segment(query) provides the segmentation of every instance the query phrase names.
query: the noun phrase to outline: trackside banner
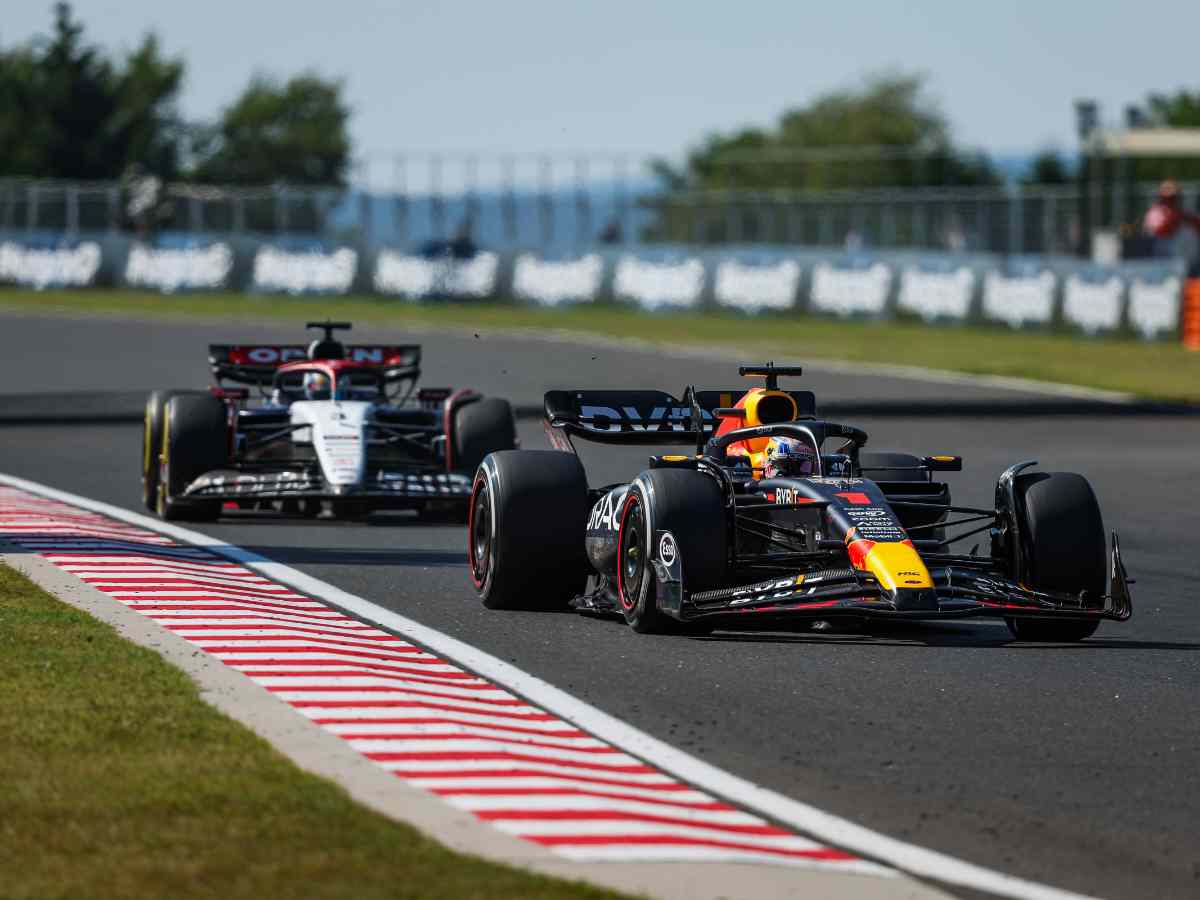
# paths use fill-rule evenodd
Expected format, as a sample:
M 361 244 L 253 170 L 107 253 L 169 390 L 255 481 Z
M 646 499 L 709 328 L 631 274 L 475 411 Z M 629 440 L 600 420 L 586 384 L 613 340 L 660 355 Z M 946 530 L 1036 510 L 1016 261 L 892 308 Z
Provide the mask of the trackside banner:
M 658 312 L 681 310 L 732 310 L 751 315 L 792 313 L 878 319 L 906 317 L 932 322 L 990 323 L 1016 329 L 1065 329 L 1086 335 L 1127 334 L 1153 341 L 1179 335 L 1185 267 L 1176 261 L 1148 260 L 1102 266 L 1069 258 L 992 256 L 966 253 L 844 252 L 810 247 L 705 248 L 680 245 L 598 247 L 567 255 L 482 250 L 412 249 L 306 239 L 205 238 L 189 234 L 163 235 L 150 244 L 112 233 L 79 236 L 0 232 L 0 284 L 43 290 L 115 285 L 165 294 L 202 291 L 242 291 L 252 294 L 334 295 L 367 294 L 413 303 L 492 301 L 544 306 L 618 303 Z

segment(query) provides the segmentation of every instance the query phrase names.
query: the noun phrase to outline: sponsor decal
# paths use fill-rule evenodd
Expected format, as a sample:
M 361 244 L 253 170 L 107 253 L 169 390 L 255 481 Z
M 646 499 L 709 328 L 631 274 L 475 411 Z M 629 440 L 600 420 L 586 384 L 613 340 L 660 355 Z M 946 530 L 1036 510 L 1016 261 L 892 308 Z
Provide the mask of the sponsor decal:
M 72 247 L 56 247 L 36 248 L 8 241 L 0 243 L 0 282 L 10 282 L 39 290 L 55 287 L 77 287 L 91 285 L 100 269 L 102 254 L 98 243 L 87 241 Z
M 254 290 L 271 292 L 276 291 L 297 294 L 312 292 L 317 293 L 346 293 L 351 287 L 357 267 L 357 254 L 353 249 L 342 247 L 330 253 L 317 249 L 299 252 L 291 252 L 271 246 L 261 246 L 255 254 L 252 279 Z
M 159 290 L 165 293 L 172 293 L 178 290 L 216 289 L 224 286 L 233 268 L 233 254 L 229 245 L 220 242 L 204 247 L 191 247 L 175 249 L 159 248 L 138 244 L 132 246 L 126 263 L 124 277 L 127 285 Z
M 754 584 L 735 591 L 728 605 L 732 607 L 765 600 L 777 600 L 801 593 L 798 589 L 805 581 L 804 574 L 796 576 Z
M 668 533 L 661 536 L 658 548 L 658 552 L 661 562 L 667 566 L 673 565 L 677 557 L 677 547 L 672 535 Z
M 859 478 L 825 477 L 814 477 L 809 480 L 815 483 L 840 487 L 846 487 L 859 486 L 864 484 L 866 480 Z
M 471 298 L 482 298 L 494 293 L 499 265 L 499 256 L 491 252 L 482 252 L 467 260 L 444 257 L 430 259 L 385 249 L 378 253 L 372 283 L 378 292 L 416 300 L 444 296 Z
M 1151 339 L 1173 331 L 1177 328 L 1182 287 L 1181 280 L 1173 277 L 1156 282 L 1148 282 L 1136 277 L 1129 283 L 1129 302 L 1128 317 L 1131 327 L 1146 338 Z
M 1052 316 L 1055 290 L 1057 279 L 1053 272 L 1045 270 L 1035 274 L 1020 276 L 1010 276 L 998 271 L 990 271 L 984 276 L 983 293 L 983 312 L 986 318 L 1005 323 L 1016 329 L 1026 323 L 1041 324 L 1049 322 Z
M 692 307 L 699 301 L 704 279 L 704 265 L 698 258 L 689 258 L 677 263 L 644 260 L 632 255 L 624 255 L 619 261 L 615 270 L 613 292 L 619 298 L 633 301 L 642 306 L 653 309 Z
M 725 260 L 717 265 L 715 276 L 714 295 L 718 304 L 751 311 L 788 309 L 795 303 L 801 272 L 800 264 L 793 260 L 785 260 L 773 265 L 747 265 L 735 260 Z
M 1064 285 L 1063 316 L 1065 321 L 1078 326 L 1089 334 L 1117 328 L 1120 323 L 1121 305 L 1124 292 L 1124 281 L 1115 275 L 1103 281 L 1089 281 L 1073 273 L 1066 280 Z
M 842 511 L 851 524 L 851 532 L 865 540 L 879 542 L 903 541 L 906 537 L 905 533 L 900 529 L 889 511 L 878 507 L 846 507 Z
M 931 271 L 911 266 L 901 273 L 897 304 L 899 309 L 916 314 L 929 321 L 941 318 L 963 319 L 968 315 L 975 284 L 975 274 L 970 268 L 962 267 L 949 271 Z
M 787 504 L 798 504 L 815 503 L 816 501 L 800 492 L 798 489 L 789 487 L 781 487 L 775 489 L 774 494 L 768 493 L 768 500 L 772 499 L 775 503 L 780 505 Z
M 523 253 L 515 259 L 513 277 L 513 294 L 519 298 L 548 306 L 594 300 L 600 289 L 603 272 L 603 260 L 598 254 L 590 254 L 575 260 L 542 260 L 530 253 Z
M 845 268 L 822 262 L 813 268 L 810 303 L 813 309 L 845 316 L 856 314 L 880 314 L 884 312 L 893 277 L 892 269 L 883 263 L 876 263 L 865 269 Z
M 620 409 L 603 406 L 582 405 L 579 410 L 583 418 L 602 416 L 613 421 L 605 424 L 581 423 L 583 427 L 589 430 L 601 432 L 615 432 L 626 431 L 639 432 L 684 431 L 690 430 L 691 411 L 690 407 L 653 407 L 645 417 L 636 407 L 627 406 Z M 714 426 L 713 415 L 707 410 L 701 410 L 704 431 L 711 431 Z
M 596 503 L 591 512 L 587 525 L 587 531 L 603 530 L 614 531 L 618 529 L 620 521 L 620 510 L 629 487 L 625 487 L 608 492 Z

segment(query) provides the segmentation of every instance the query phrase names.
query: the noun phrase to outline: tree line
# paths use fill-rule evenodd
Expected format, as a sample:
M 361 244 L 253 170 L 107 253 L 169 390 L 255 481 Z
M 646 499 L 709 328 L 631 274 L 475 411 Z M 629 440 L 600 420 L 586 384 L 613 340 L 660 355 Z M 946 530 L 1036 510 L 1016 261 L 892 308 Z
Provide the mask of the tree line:
M 341 83 L 307 71 L 283 80 L 256 74 L 238 97 L 212 121 L 188 121 L 179 113 L 178 98 L 185 74 L 184 59 L 167 54 L 154 34 L 147 34 L 132 52 L 118 57 L 89 42 L 69 3 L 55 5 L 51 33 L 20 45 L 0 49 L 0 175 L 82 180 L 114 180 L 136 172 L 171 181 L 245 185 L 255 184 L 344 185 L 352 158 L 347 126 L 350 112 Z

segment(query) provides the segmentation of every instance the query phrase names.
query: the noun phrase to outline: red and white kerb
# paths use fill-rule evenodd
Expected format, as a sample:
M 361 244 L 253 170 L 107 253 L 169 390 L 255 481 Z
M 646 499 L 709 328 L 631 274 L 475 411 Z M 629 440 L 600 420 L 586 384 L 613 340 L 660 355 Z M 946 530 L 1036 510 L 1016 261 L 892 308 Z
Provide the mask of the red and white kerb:
M 500 829 L 575 860 L 703 860 L 758 861 L 852 869 L 860 862 L 848 853 L 826 847 L 700 791 L 512 693 L 425 650 L 212 553 L 101 515 L 10 487 L 0 486 L 0 535 L 41 556 L 129 608 L 134 609 L 253 680 L 319 726 L 340 736 L 359 752 L 410 784 L 423 788 Z

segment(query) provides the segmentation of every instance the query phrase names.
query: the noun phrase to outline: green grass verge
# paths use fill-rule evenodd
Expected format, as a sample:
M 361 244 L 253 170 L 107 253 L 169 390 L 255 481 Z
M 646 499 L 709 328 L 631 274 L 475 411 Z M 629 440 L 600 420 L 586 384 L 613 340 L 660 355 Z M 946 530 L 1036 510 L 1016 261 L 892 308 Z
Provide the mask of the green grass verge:
M 120 638 L 112 628 L 45 593 L 9 567 L 0 565 L 0 898 L 220 897 L 225 898 L 303 897 L 366 900 L 373 898 L 598 898 L 619 896 L 590 886 L 533 875 L 449 851 L 413 830 L 355 804 L 337 785 L 301 771 L 262 740 L 200 699 L 195 683 L 154 653 Z
M 36 292 L 0 290 L 0 307 L 44 312 L 111 313 L 140 316 L 204 317 L 228 321 L 274 319 L 292 321 L 329 316 L 367 323 L 443 325 L 484 329 L 561 329 L 617 337 L 631 337 L 667 344 L 719 345 L 744 352 L 747 359 L 773 358 L 798 363 L 815 358 L 924 366 L 968 373 L 1022 377 L 1127 392 L 1157 400 L 1200 402 L 1200 353 L 1189 352 L 1176 342 L 1148 342 L 1127 338 L 1088 338 L 1072 335 L 965 326 L 931 326 L 909 322 L 845 322 L 812 317 L 774 315 L 754 318 L 733 314 L 651 314 L 604 304 L 560 309 L 529 308 L 497 303 L 420 305 L 372 297 L 321 298 L 253 297 L 237 294 L 164 296 L 124 291 Z

